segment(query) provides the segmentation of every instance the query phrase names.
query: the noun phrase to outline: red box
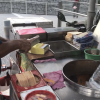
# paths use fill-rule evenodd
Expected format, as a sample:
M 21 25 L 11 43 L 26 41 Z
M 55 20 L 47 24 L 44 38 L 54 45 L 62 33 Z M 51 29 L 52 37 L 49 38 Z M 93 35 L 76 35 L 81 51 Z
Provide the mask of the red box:
M 25 29 L 17 30 L 16 35 L 15 34 L 16 39 L 22 39 L 27 38 L 25 39 L 31 38 L 37 35 L 41 36 L 40 37 L 40 42 L 44 42 L 47 41 L 47 35 L 45 31 L 46 30 L 42 30 L 44 29 L 40 27 L 38 28 Z

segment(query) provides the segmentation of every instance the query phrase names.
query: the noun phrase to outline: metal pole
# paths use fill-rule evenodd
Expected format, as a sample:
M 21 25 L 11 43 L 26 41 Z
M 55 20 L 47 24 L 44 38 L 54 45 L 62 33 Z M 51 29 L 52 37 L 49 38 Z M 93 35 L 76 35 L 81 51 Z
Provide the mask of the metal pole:
M 87 17 L 87 15 L 79 13 L 74 12 L 72 11 L 61 9 L 53 7 L 55 10 L 60 11 L 66 12 L 79 15 L 85 17 Z
M 62 2 L 63 1 L 59 2 L 59 9 L 62 9 Z M 58 18 L 58 27 L 61 27 L 61 22 Z
M 25 1 L 26 7 L 26 15 L 27 13 L 27 0 Z
M 96 10 L 98 11 L 99 10 L 99 6 L 96 6 Z M 96 5 L 98 5 L 98 0 L 96 0 Z
M 47 15 L 47 1 L 45 4 L 45 15 Z
M 10 0 L 11 10 L 11 14 L 12 12 L 12 0 Z
M 98 4 L 98 0 L 96 0 L 96 4 Z
M 93 21 L 95 14 L 95 6 L 96 0 L 89 0 L 89 4 L 88 13 L 87 25 L 87 29 L 90 30 L 91 29 L 93 25 Z

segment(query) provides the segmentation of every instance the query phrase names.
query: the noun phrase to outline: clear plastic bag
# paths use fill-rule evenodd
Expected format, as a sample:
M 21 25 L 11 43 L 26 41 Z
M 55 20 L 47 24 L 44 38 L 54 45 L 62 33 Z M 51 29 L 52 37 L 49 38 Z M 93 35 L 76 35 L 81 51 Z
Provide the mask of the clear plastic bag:
M 100 64 L 99 66 L 94 73 L 90 79 L 89 82 L 92 88 L 100 91 Z

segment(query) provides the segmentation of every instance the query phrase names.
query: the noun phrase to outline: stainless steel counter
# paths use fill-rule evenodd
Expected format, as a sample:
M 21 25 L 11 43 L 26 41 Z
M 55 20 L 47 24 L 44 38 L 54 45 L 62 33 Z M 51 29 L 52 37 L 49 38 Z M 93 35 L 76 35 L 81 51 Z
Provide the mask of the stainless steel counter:
M 58 60 L 55 62 L 48 62 L 35 64 L 36 68 L 39 70 L 42 75 L 44 74 L 42 73 L 46 73 L 55 71 L 62 70 L 65 64 L 71 61 L 79 59 L 84 59 L 84 57 L 78 58 L 80 57 L 77 57 L 73 58 L 68 58 L 60 60 Z M 71 89 L 70 89 L 68 85 L 65 85 L 67 86 L 63 88 L 55 91 L 58 95 L 60 99 L 61 100 L 100 100 L 100 98 L 98 99 L 89 97 L 79 94 Z M 66 81 L 65 84 L 67 84 Z

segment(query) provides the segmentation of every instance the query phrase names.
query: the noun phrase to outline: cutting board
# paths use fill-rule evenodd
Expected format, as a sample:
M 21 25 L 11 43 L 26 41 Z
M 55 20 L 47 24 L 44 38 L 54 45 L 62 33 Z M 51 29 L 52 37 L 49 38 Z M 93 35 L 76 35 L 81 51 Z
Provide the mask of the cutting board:
M 49 59 L 54 57 L 54 52 L 51 50 L 47 51 L 44 55 L 40 55 L 29 53 L 27 53 L 28 58 L 32 61 L 36 60 L 40 60 Z

